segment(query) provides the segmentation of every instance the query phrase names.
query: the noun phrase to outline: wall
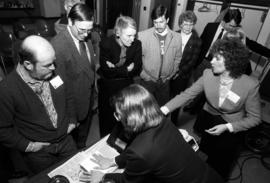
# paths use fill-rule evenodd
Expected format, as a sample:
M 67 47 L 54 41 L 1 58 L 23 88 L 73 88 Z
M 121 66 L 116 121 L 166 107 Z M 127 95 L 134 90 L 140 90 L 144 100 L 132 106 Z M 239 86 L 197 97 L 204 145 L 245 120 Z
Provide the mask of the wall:
M 148 28 L 149 28 L 149 23 L 151 18 L 150 17 L 150 12 L 152 8 L 153 4 L 152 0 L 141 0 L 140 15 L 139 27 L 139 31 L 144 30 Z
M 176 31 L 177 30 L 179 30 L 178 21 L 180 14 L 186 10 L 187 2 L 189 0 L 177 0 L 175 7 L 176 8 L 175 10 L 175 14 L 173 19 L 172 28 L 172 29 Z

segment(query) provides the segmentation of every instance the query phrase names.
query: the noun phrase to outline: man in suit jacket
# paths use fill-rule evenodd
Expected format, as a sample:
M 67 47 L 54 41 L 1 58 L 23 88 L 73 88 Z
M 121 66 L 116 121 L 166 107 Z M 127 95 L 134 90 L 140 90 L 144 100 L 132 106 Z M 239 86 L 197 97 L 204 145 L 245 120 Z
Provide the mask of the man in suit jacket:
M 170 87 L 171 97 L 173 97 L 181 92 L 187 88 L 194 66 L 196 63 L 200 52 L 201 42 L 200 38 L 199 38 L 197 33 L 193 28 L 196 23 L 197 19 L 196 15 L 191 11 L 187 11 L 182 13 L 179 17 L 178 23 L 181 30 L 177 31 L 181 34 L 182 42 L 182 56 L 178 71 L 176 77 L 172 78 L 170 82 Z M 178 112 L 179 114 L 179 109 L 175 111 L 174 111 L 171 116 L 171 121 L 175 124 L 177 124 Z
M 229 9 L 225 15 L 224 14 L 223 20 L 219 23 L 215 22 L 207 24 L 201 36 L 200 37 L 202 41 L 202 47 L 199 58 L 197 64 L 198 65 L 206 58 L 209 56 L 208 53 L 211 46 L 217 39 L 222 37 L 226 32 L 231 30 L 232 29 L 239 29 L 241 26 L 242 17 L 239 9 Z M 246 45 L 250 50 L 268 58 L 270 57 L 270 51 L 269 49 L 246 37 Z M 222 33 L 221 37 L 219 36 L 221 32 L 222 32 Z M 211 60 L 211 56 L 210 58 L 207 60 Z M 223 33 L 222 30 L 222 29 L 224 29 Z
M 59 69 L 55 70 L 54 59 L 55 61 L 55 51 L 49 42 L 43 38 L 38 36 L 29 36 L 23 41 L 19 52 L 20 60 L 15 70 L 8 75 L 0 84 L 0 109 L 1 113 L 0 118 L 0 143 L 8 147 L 17 149 L 22 152 L 26 160 L 27 165 L 34 174 L 47 168 L 58 161 L 68 157 L 75 153 L 77 149 L 74 140 L 69 134 L 75 127 L 76 121 L 72 95 L 64 74 Z
M 68 77 L 72 84 L 75 105 L 76 115 L 79 125 L 77 129 L 77 134 L 75 134 L 75 139 L 79 148 L 85 147 L 85 144 L 87 137 L 91 119 L 91 110 L 93 99 L 94 84 L 95 76 L 95 58 L 92 44 L 90 40 L 86 39 L 91 31 L 93 27 L 93 22 L 94 20 L 93 13 L 86 5 L 82 4 L 77 4 L 72 7 L 68 16 L 69 20 L 69 24 L 66 29 L 58 34 L 53 38 L 51 42 L 56 51 L 56 63 L 58 67 L 65 69 Z
M 60 19 L 56 21 L 54 25 L 55 29 L 55 31 L 57 34 L 62 31 L 65 30 L 68 24 L 68 15 L 71 9 L 75 4 L 80 3 L 85 4 L 85 0 L 64 0 L 64 8 L 66 13 L 63 15 L 62 15 Z M 89 37 L 91 40 L 93 45 L 94 51 L 95 54 L 98 59 L 99 55 L 99 43 L 101 40 L 99 33 L 96 31 L 91 31 L 90 35 L 89 33 Z
M 208 69 L 205 70 L 202 77 L 197 80 L 192 86 L 174 98 L 161 108 L 165 114 L 172 111 L 178 107 L 182 106 L 190 100 L 194 99 L 197 95 L 204 91 L 206 99 L 203 109 L 198 116 L 196 122 L 203 125 L 202 137 L 200 147 L 208 156 L 208 163 L 213 167 L 226 179 L 230 172 L 230 169 L 237 151 L 239 141 L 238 132 L 245 131 L 259 124 L 261 115 L 260 98 L 258 91 L 259 87 L 259 81 L 244 74 L 246 67 L 249 62 L 249 52 L 239 39 L 232 40 L 219 40 L 214 43 L 211 52 L 214 56 L 212 60 L 211 59 L 212 70 Z

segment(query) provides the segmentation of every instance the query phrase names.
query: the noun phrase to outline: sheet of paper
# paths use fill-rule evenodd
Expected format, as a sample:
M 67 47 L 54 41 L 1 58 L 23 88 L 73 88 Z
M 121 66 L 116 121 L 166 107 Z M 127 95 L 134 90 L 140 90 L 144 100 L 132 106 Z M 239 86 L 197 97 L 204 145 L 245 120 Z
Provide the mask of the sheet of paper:
M 113 158 L 119 155 L 119 153 L 114 149 L 107 144 L 108 135 L 102 139 L 95 144 L 84 151 L 78 153 L 71 158 L 63 164 L 52 171 L 47 175 L 51 178 L 56 175 L 62 175 L 68 178 L 69 182 L 72 183 L 79 183 L 79 173 L 81 169 L 81 165 L 85 170 L 90 171 L 95 167 L 99 166 L 91 160 L 93 158 L 92 155 L 97 153 L 109 158 Z M 117 167 L 111 167 L 111 168 L 104 170 L 102 170 L 102 172 L 107 173 L 115 172 L 117 169 Z

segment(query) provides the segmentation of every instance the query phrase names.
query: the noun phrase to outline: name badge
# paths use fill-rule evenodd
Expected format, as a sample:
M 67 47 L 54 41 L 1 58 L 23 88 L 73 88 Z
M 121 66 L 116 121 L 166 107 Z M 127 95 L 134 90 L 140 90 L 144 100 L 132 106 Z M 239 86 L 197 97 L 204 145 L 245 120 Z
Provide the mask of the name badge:
M 235 93 L 231 91 L 229 91 L 227 97 L 228 99 L 234 103 L 237 103 L 239 101 L 240 97 L 241 96 L 239 96 Z
M 64 83 L 62 79 L 61 79 L 59 75 L 50 80 L 51 85 L 55 88 L 53 89 L 56 89 Z

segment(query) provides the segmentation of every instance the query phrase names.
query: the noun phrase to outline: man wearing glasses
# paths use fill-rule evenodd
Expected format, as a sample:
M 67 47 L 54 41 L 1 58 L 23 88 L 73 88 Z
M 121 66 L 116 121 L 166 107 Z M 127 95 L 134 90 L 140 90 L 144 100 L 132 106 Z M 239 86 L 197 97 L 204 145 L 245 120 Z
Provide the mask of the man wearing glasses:
M 75 140 L 77 144 L 78 148 L 83 148 L 87 144 L 85 144 L 87 137 L 91 121 L 91 108 L 93 101 L 93 97 L 95 74 L 95 69 L 96 57 L 94 53 L 92 44 L 88 36 L 91 31 L 93 27 L 94 19 L 93 13 L 87 5 L 79 3 L 73 6 L 70 11 L 68 15 L 68 25 L 65 30 L 57 34 L 52 40 L 52 44 L 55 49 L 56 53 L 56 62 L 57 66 L 64 69 L 73 87 L 73 91 L 75 104 L 76 114 L 78 122 L 78 126 L 73 133 Z

